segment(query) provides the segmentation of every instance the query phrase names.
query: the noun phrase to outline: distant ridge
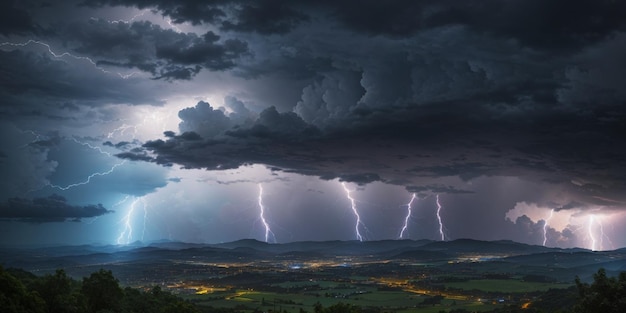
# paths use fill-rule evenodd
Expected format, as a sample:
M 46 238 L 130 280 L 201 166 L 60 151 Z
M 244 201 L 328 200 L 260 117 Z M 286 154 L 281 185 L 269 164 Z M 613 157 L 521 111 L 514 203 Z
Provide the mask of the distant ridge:
M 244 239 L 226 243 L 204 244 L 169 241 L 149 242 L 135 242 L 130 245 L 93 245 L 46 247 L 40 249 L 30 248 L 0 248 L 0 265 L 6 268 L 16 267 L 42 274 L 52 273 L 60 267 L 77 277 L 81 277 L 101 268 L 118 270 L 131 268 L 138 271 L 148 271 L 158 268 L 169 270 L 175 267 L 194 267 L 201 273 L 211 273 L 205 269 L 238 263 L 247 266 L 255 264 L 291 270 L 290 265 L 299 264 L 306 268 L 307 263 L 320 261 L 340 267 L 381 262 L 385 264 L 396 263 L 400 266 L 431 266 L 437 263 L 444 271 L 446 266 L 454 266 L 459 263 L 472 263 L 474 268 L 484 268 L 487 272 L 495 266 L 512 271 L 540 275 L 551 275 L 557 280 L 568 279 L 583 272 L 588 279 L 600 265 L 611 271 L 626 270 L 626 249 L 611 251 L 592 251 L 580 248 L 563 249 L 524 244 L 506 240 L 490 241 L 459 239 L 448 241 L 416 240 L 344 241 L 310 241 L 272 244 L 252 239 Z

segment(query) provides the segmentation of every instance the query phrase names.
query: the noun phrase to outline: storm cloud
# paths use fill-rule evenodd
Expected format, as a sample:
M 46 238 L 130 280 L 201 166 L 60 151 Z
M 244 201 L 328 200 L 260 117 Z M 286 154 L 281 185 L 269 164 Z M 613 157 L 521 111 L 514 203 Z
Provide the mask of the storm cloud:
M 585 244 L 580 226 L 586 216 L 617 216 L 626 208 L 626 109 L 626 61 L 626 4 L 616 1 L 471 0 L 467 1 L 299 1 L 273 0 L 253 1 L 70 0 L 48 3 L 10 1 L 0 6 L 9 17 L 0 22 L 0 81 L 2 136 L 0 166 L 7 174 L 2 182 L 4 198 L 47 197 L 56 192 L 72 202 L 127 206 L 141 198 L 163 216 L 172 216 L 163 203 L 168 203 L 183 221 L 201 227 L 192 217 L 202 211 L 208 223 L 248 216 L 236 238 L 248 236 L 256 215 L 240 213 L 255 208 L 256 183 L 267 184 L 268 204 L 276 206 L 274 219 L 285 217 L 284 225 L 301 225 L 298 218 L 316 205 L 329 207 L 328 198 L 344 196 L 334 190 L 338 182 L 352 183 L 356 195 L 377 194 L 370 202 L 390 203 L 412 192 L 430 208 L 435 194 L 442 195 L 451 238 L 465 236 L 484 239 L 510 238 L 540 242 L 547 211 L 553 210 L 573 220 L 552 231 L 550 245 L 571 246 Z M 287 178 L 304 183 L 303 190 L 325 190 L 322 197 L 304 202 L 291 195 L 296 190 L 278 186 Z M 364 221 L 389 209 L 385 203 L 365 208 Z M 237 199 L 204 199 L 211 187 Z M 393 234 L 393 213 L 386 225 L 371 225 L 383 233 Z M 428 229 L 432 216 L 425 211 L 419 220 Z M 316 239 L 314 231 L 296 238 Z M 346 235 L 337 221 L 335 234 Z M 232 184 L 194 185 L 218 181 Z M 184 233 L 183 238 L 204 239 Z M 431 238 L 426 230 L 418 236 Z M 196 230 L 207 237 L 210 231 Z
M 69 204 L 64 197 L 57 195 L 52 195 L 45 198 L 24 199 L 22 198 L 11 198 L 7 201 L 0 204 L 0 219 L 7 219 L 17 221 L 35 223 L 62 222 L 69 220 L 74 221 L 79 221 L 83 218 L 91 218 L 114 212 L 105 208 L 100 204 L 96 205 L 78 206 Z

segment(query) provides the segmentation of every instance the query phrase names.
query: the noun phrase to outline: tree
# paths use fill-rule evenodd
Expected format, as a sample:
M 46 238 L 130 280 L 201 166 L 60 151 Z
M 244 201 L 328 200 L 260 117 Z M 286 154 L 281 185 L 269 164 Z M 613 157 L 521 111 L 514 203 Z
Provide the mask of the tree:
M 97 272 L 93 272 L 88 278 L 83 278 L 82 292 L 86 300 L 89 311 L 94 313 L 99 311 L 106 310 L 116 312 L 120 312 L 121 301 L 124 295 L 122 288 L 119 286 L 119 282 L 113 275 L 111 271 L 101 269 Z
M 34 284 L 34 288 L 40 295 L 42 299 L 46 302 L 47 312 L 53 313 L 56 312 L 65 312 L 69 313 L 76 312 L 81 312 L 86 311 L 80 295 L 77 291 L 76 282 L 66 275 L 65 271 L 59 268 L 54 275 L 46 275 L 40 279 Z
M 578 291 L 579 298 L 577 303 L 574 308 L 576 312 L 584 313 L 589 312 L 618 313 L 626 312 L 626 272 L 621 272 L 618 278 L 612 277 L 607 277 L 605 269 L 599 269 L 597 273 L 593 275 L 594 282 L 590 284 L 584 283 L 577 277 L 575 281 Z
M 8 273 L 0 266 L 0 308 L 3 313 L 43 313 L 45 310 L 45 303 L 36 293 L 28 292 L 23 284 L 16 278 Z

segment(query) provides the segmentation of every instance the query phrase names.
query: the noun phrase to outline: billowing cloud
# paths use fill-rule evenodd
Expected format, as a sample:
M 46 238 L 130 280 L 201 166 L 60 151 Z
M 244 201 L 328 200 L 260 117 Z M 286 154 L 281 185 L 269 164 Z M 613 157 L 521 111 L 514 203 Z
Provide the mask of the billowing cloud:
M 148 198 L 153 211 L 169 216 L 165 210 L 174 206 L 190 214 L 184 223 L 195 223 L 192 209 L 224 221 L 246 208 L 245 233 L 255 218 L 256 182 L 267 184 L 268 202 L 282 216 L 290 216 L 284 226 L 303 225 L 297 219 L 310 213 L 309 201 L 297 200 L 299 185 L 269 193 L 284 176 L 307 185 L 302 190 L 325 190 L 318 207 L 328 206 L 329 196 L 344 200 L 339 181 L 358 189 L 357 195 L 377 194 L 364 209 L 364 220 L 371 218 L 379 237 L 392 236 L 407 193 L 416 193 L 427 210 L 420 212 L 421 238 L 437 238 L 432 213 L 434 195 L 439 193 L 446 208 L 442 213 L 451 238 L 468 237 L 484 239 L 521 238 L 536 244 L 543 241 L 543 229 L 552 233 L 550 245 L 589 245 L 581 227 L 593 214 L 598 220 L 625 211 L 626 147 L 624 73 L 625 4 L 617 1 L 430 1 L 303 1 L 269 0 L 256 1 L 68 0 L 37 6 L 31 2 L 10 1 L 1 7 L 13 17 L 0 21 L 0 94 L 0 119 L 15 129 L 1 129 L 0 166 L 7 175 L 1 182 L 3 197 L 45 197 L 55 192 L 75 203 L 117 203 L 123 199 Z M 232 203 L 224 196 L 218 218 L 201 182 L 237 182 L 218 186 L 242 199 Z M 545 229 L 545 215 L 551 211 L 581 219 Z M 353 238 L 343 223 L 333 224 L 341 238 Z M 182 187 L 203 189 L 187 202 Z M 188 237 L 199 241 L 213 231 L 207 229 Z M 310 233 L 296 238 L 316 239 L 313 224 Z M 385 225 L 378 225 L 374 217 L 385 215 Z M 160 199 L 183 202 L 164 206 Z M 112 214 L 102 219 L 111 221 L 119 217 Z
M 135 69 L 152 74 L 155 78 L 178 79 L 190 79 L 194 76 L 203 68 L 214 71 L 225 70 L 235 66 L 235 60 L 247 52 L 248 48 L 246 43 L 237 39 L 224 39 L 210 30 L 199 36 L 194 33 L 180 33 L 173 30 L 164 29 L 148 21 L 128 23 L 113 23 L 100 19 L 91 19 L 87 22 L 76 22 L 67 26 L 62 35 L 67 46 L 77 53 L 93 57 L 98 64 L 115 67 Z
M 148 8 L 154 8 L 164 16 L 171 18 L 172 22 L 179 24 L 187 22 L 195 25 L 202 24 L 210 24 L 218 26 L 221 30 L 244 32 L 254 32 L 266 35 L 286 33 L 301 23 L 308 20 L 308 16 L 293 6 L 293 2 L 283 1 L 265 1 L 251 3 L 247 1 L 187 1 L 183 2 L 159 1 L 91 0 L 86 0 L 85 4 L 91 6 L 135 6 L 141 9 Z
M 533 181 L 546 181 L 561 185 L 579 202 L 606 203 L 599 198 L 625 201 L 616 191 L 623 188 L 618 168 L 614 166 L 609 170 L 593 164 L 620 164 L 612 157 L 625 154 L 619 147 L 611 147 L 612 156 L 597 152 L 604 151 L 604 140 L 618 136 L 604 126 L 604 121 L 595 121 L 585 116 L 586 125 L 581 125 L 582 121 L 574 117 L 571 125 L 561 124 L 557 130 L 546 124 L 554 117 L 542 117 L 529 121 L 544 132 L 538 139 L 533 132 L 525 132 L 531 125 L 518 120 L 520 116 L 494 121 L 489 109 L 475 108 L 475 121 L 458 115 L 465 114 L 463 105 L 447 104 L 448 113 L 436 108 L 414 109 L 379 117 L 376 123 L 367 116 L 362 118 L 362 124 L 341 129 L 320 129 L 305 122 L 293 112 L 279 113 L 273 108 L 265 109 L 253 124 L 228 128 L 229 121 L 222 111 L 210 109 L 208 103 L 199 103 L 207 113 L 186 114 L 192 108 L 181 111 L 181 135 L 148 142 L 139 153 L 121 156 L 132 159 L 135 155 L 145 159 L 148 151 L 155 156 L 152 161 L 163 164 L 179 164 L 189 168 L 223 169 L 258 163 L 280 170 L 331 179 L 338 178 L 343 180 L 364 183 L 378 181 L 404 185 L 411 191 L 423 191 L 459 193 L 468 192 L 461 182 L 483 176 L 516 176 Z M 590 137 L 577 143 L 590 148 L 598 158 L 590 163 L 586 154 L 561 155 L 570 148 L 570 141 L 582 132 Z M 574 177 L 582 177 L 597 182 L 596 189 L 571 183 Z M 455 186 L 436 181 L 446 177 L 459 177 Z M 563 199 L 561 206 L 573 201 Z M 219 119 L 211 120 L 213 115 Z
M 96 217 L 113 212 L 104 208 L 101 204 L 95 205 L 79 206 L 68 204 L 64 197 L 57 195 L 52 195 L 45 198 L 24 199 L 22 198 L 11 198 L 7 201 L 0 204 L 0 219 L 5 219 L 26 222 L 38 223 L 55 222 L 61 222 L 69 220 L 78 221 L 83 218 L 91 218 Z

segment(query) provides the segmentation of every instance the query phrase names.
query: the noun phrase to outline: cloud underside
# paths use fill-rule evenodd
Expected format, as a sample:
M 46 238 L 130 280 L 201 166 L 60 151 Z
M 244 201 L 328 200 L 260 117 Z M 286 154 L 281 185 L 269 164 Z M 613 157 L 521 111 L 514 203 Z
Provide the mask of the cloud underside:
M 28 199 L 18 198 L 10 198 L 5 202 L 0 204 L 0 219 L 5 220 L 34 223 L 42 223 L 72 221 L 79 221 L 84 218 L 92 218 L 113 212 L 104 208 L 101 204 L 96 205 L 78 206 L 69 204 L 64 197 L 57 195 L 53 195 L 43 198 Z
M 204 71 L 228 73 L 223 76 L 250 87 L 242 91 L 233 86 L 231 94 L 247 98 L 226 97 L 224 111 L 203 102 L 179 112 L 180 128 L 166 133 L 167 139 L 148 141 L 140 147 L 113 142 L 121 158 L 190 168 L 231 169 L 247 164 L 264 164 L 277 170 L 365 184 L 375 180 L 405 186 L 409 191 L 435 193 L 472 193 L 469 182 L 476 177 L 508 176 L 557 185 L 580 197 L 577 202 L 619 206 L 625 203 L 626 148 L 625 75 L 626 3 L 618 1 L 549 1 L 533 0 L 501 1 L 377 1 L 233 1 L 87 0 L 81 3 L 91 8 L 128 7 L 151 10 L 176 22 L 205 28 L 201 33 L 182 33 L 142 20 L 122 24 L 94 18 L 55 24 L 53 35 L 29 17 L 27 11 L 7 5 L 22 20 L 6 19 L 3 35 L 36 34 L 73 53 L 93 59 L 97 66 L 114 73 L 119 69 L 146 73 L 144 84 L 207 79 L 206 85 L 218 83 L 199 74 Z M 69 61 L 3 46 L 0 56 L 2 75 L 0 93 L 8 100 L 0 104 L 1 114 L 41 114 L 37 109 L 62 105 L 95 106 L 102 104 L 139 104 L 159 101 L 160 88 L 133 89 L 143 77 L 104 79 L 84 79 L 85 71 Z M 268 93 L 281 101 L 279 105 L 260 96 Z
M 186 131 L 178 134 L 167 132 L 168 139 L 147 142 L 140 148 L 118 154 L 122 158 L 154 162 L 169 166 L 177 164 L 187 168 L 203 168 L 211 170 L 233 169 L 247 164 L 263 164 L 276 170 L 364 184 L 376 181 L 405 186 L 408 191 L 422 193 L 471 193 L 470 180 L 481 177 L 504 176 L 563 186 L 573 194 L 577 194 L 580 202 L 607 205 L 624 204 L 626 199 L 619 191 L 625 187 L 622 176 L 626 169 L 622 158 L 626 155 L 623 147 L 616 145 L 617 135 L 612 133 L 615 124 L 597 121 L 591 123 L 588 117 L 561 124 L 553 124 L 554 117 L 543 117 L 532 120 L 531 125 L 517 118 L 493 120 L 477 105 L 473 111 L 484 118 L 472 120 L 447 111 L 429 111 L 422 109 L 392 113 L 370 112 L 366 115 L 382 115 L 374 119 L 362 118 L 359 125 L 339 130 L 323 130 L 305 122 L 295 112 L 278 113 L 275 108 L 265 109 L 252 124 L 232 126 L 232 121 L 219 110 L 212 110 L 208 103 L 201 102 L 194 108 L 185 109 L 180 127 Z M 450 109 L 455 107 L 451 104 L 445 108 Z

